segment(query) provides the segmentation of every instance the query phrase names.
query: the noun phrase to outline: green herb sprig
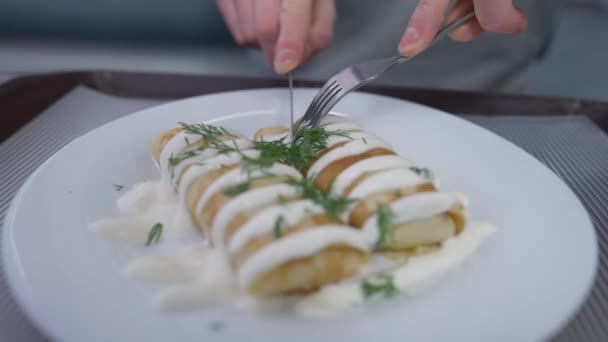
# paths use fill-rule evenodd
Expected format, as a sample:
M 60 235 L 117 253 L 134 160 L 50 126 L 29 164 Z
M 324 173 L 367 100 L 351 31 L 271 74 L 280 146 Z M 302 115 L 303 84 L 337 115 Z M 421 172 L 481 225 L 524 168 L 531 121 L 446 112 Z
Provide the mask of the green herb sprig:
M 377 295 L 381 295 L 386 298 L 390 298 L 400 292 L 394 284 L 392 275 L 387 274 L 383 274 L 366 278 L 362 281 L 361 286 L 364 296 L 367 299 Z
M 119 184 L 113 184 L 114 187 L 116 192 L 123 190 L 124 186 Z
M 146 243 L 145 246 L 150 246 L 153 242 L 154 244 L 158 243 L 162 233 L 163 227 L 164 226 L 160 223 L 156 223 L 151 229 L 148 235 L 148 238 Z
M 332 218 L 339 219 L 341 214 L 349 207 L 349 205 L 357 201 L 357 199 L 338 196 L 324 193 L 314 186 L 313 180 L 309 178 L 297 179 L 290 176 L 287 183 L 297 188 L 301 196 L 310 200 L 324 208 L 325 213 Z
M 432 172 L 427 168 L 422 168 L 411 166 L 413 167 L 409 167 L 409 169 L 418 175 L 419 175 L 425 178 L 430 179 L 432 178 Z
M 260 152 L 259 158 L 252 158 L 243 154 L 242 162 L 243 166 L 247 171 L 268 168 L 277 163 L 283 163 L 301 169 L 310 161 L 316 158 L 327 146 L 327 140 L 332 136 L 350 137 L 347 132 L 337 131 L 328 131 L 322 128 L 301 128 L 296 134 L 293 142 L 288 143 L 285 138 L 272 141 L 262 141 L 254 142 L 254 148 Z M 184 160 L 198 155 L 208 148 L 215 148 L 219 153 L 240 152 L 236 144 L 232 146 L 220 138 L 224 136 L 237 137 L 224 128 L 201 124 L 190 124 L 180 123 L 183 130 L 187 133 L 201 136 L 205 141 L 204 145 L 196 149 L 187 150 L 175 156 L 170 156 L 169 163 L 170 171 Z
M 379 237 L 375 245 L 374 249 L 378 249 L 384 242 L 389 240 L 392 236 L 394 232 L 394 213 L 388 205 L 384 204 L 380 204 L 377 208 L 376 214 L 377 216 L 377 222 L 379 234 Z
M 285 223 L 285 218 L 283 215 L 279 215 L 275 221 L 273 229 L 273 235 L 275 239 L 279 239 L 282 236 L 282 232 L 284 228 Z
M 236 136 L 224 128 L 201 124 L 188 124 L 180 122 L 181 127 L 185 133 L 196 135 L 200 135 L 204 141 L 204 144 L 194 149 L 188 149 L 176 155 L 170 155 L 168 169 L 174 177 L 174 168 L 184 160 L 198 156 L 204 151 L 209 148 L 216 149 L 218 153 L 226 153 L 234 151 L 239 151 L 235 143 L 233 147 L 226 143 L 220 138 L 226 136 L 236 138 Z M 187 146 L 191 146 L 191 143 L 187 137 L 184 137 Z
M 235 197 L 248 190 L 249 190 L 250 186 L 250 182 L 246 181 L 238 184 L 234 186 L 227 188 L 224 192 L 225 195 L 229 197 Z

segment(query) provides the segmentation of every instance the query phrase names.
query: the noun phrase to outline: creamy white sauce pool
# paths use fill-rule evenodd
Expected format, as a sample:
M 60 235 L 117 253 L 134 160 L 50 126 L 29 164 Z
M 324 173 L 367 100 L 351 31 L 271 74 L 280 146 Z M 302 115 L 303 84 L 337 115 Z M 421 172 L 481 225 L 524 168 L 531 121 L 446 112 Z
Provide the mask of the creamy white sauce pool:
M 89 229 L 98 234 L 114 240 L 134 243 L 142 245 L 147 242 L 151 228 L 158 223 L 162 224 L 162 238 L 176 238 L 195 235 L 198 230 L 189 218 L 184 218 L 180 213 L 177 196 L 167 184 L 161 181 L 148 181 L 135 185 L 116 201 L 120 216 L 100 220 L 90 224 Z
M 402 265 L 389 272 L 382 272 L 392 276 L 395 287 L 402 293 L 406 295 L 416 294 L 441 277 L 458 267 L 466 259 L 477 251 L 484 240 L 494 233 L 496 229 L 493 225 L 481 222 L 470 222 L 462 233 L 443 242 L 442 246 L 438 251 L 411 257 Z M 360 281 L 347 281 L 341 284 L 325 286 L 318 292 L 303 298 L 295 306 L 295 312 L 306 316 L 321 317 L 331 316 L 354 308 L 362 305 L 366 300 Z
M 199 242 L 186 247 L 171 255 L 151 255 L 139 257 L 132 260 L 124 269 L 125 274 L 136 279 L 144 280 L 160 284 L 160 289 L 152 299 L 153 304 L 162 310 L 173 311 L 180 311 L 197 309 L 234 302 L 239 296 L 239 291 L 232 271 L 223 256 L 203 242 Z

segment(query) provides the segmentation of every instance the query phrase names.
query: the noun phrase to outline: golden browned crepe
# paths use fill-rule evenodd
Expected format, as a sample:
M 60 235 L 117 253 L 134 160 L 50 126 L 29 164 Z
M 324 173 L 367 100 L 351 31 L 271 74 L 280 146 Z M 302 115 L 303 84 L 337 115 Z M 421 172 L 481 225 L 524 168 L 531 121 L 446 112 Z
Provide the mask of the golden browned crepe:
M 428 218 L 407 222 L 394 224 L 392 238 L 386 240 L 379 246 L 379 250 L 399 250 L 410 249 L 418 247 L 435 245 L 461 232 L 464 228 L 466 221 L 463 205 L 457 204 L 445 212 Z M 438 192 L 430 178 L 430 182 L 407 188 L 395 188 L 377 192 L 362 198 L 358 199 L 350 215 L 345 219 L 345 223 L 360 228 L 369 218 L 375 214 L 380 205 L 388 205 L 402 198 L 424 192 Z M 395 155 L 395 151 L 382 147 L 377 147 L 356 155 L 349 156 L 333 161 L 325 167 L 315 176 L 314 183 L 322 192 L 329 192 L 334 181 L 342 172 L 352 165 L 365 159 L 386 155 Z M 364 173 L 352 181 L 341 195 L 348 197 L 353 189 L 368 178 L 384 170 L 377 170 Z M 317 157 L 302 169 L 306 175 L 313 164 L 327 153 L 346 144 L 351 141 L 343 141 L 327 148 L 319 153 Z M 321 122 L 320 127 L 327 127 L 332 124 L 344 122 L 342 118 L 330 115 Z M 361 128 L 351 127 L 342 133 L 351 134 L 357 132 L 361 132 Z M 263 135 L 263 131 L 259 131 L 257 135 Z M 271 131 L 280 131 L 277 127 Z
M 340 281 L 357 274 L 367 263 L 370 253 L 376 250 L 385 253 L 413 253 L 435 249 L 440 243 L 462 231 L 466 222 L 464 204 L 456 201 L 451 208 L 433 216 L 410 220 L 406 222 L 390 222 L 390 237 L 381 240 L 374 249 L 336 241 L 306 255 L 290 258 L 258 274 L 245 286 L 245 290 L 256 296 L 272 296 L 313 291 L 324 285 Z M 379 141 L 377 137 L 369 135 L 353 124 L 341 124 L 344 119 L 330 116 L 322 122 L 321 127 L 347 127 L 343 130 L 332 132 L 313 157 L 298 165 L 298 171 L 284 163 L 280 165 L 293 171 L 272 173 L 273 168 L 264 169 L 261 177 L 249 172 L 246 180 L 220 187 L 219 179 L 227 179 L 237 174 L 236 170 L 251 172 L 245 159 L 237 159 L 218 168 L 207 170 L 185 187 L 186 207 L 194 223 L 209 237 L 216 236 L 212 229 L 223 229 L 223 241 L 210 241 L 218 248 L 226 248 L 240 231 L 261 212 L 298 201 L 314 201 L 309 192 L 303 191 L 286 196 L 256 200 L 233 212 L 227 211 L 222 215 L 233 215 L 225 222 L 218 219 L 218 214 L 232 201 L 242 200 L 248 192 L 280 185 L 299 186 L 291 175 L 314 177 L 308 173 L 317 160 L 333 150 L 358 139 L 365 141 L 365 137 Z M 314 230 L 329 227 L 344 227 L 358 232 L 370 220 L 376 217 L 380 218 L 380 208 L 388 208 L 396 201 L 420 194 L 438 192 L 433 177 L 415 182 L 414 186 L 385 188 L 393 183 L 388 183 L 377 191 L 367 191 L 363 198 L 354 198 L 344 214 L 337 215 L 323 211 L 312 212 L 281 228 L 281 233 L 277 235 L 272 228 L 280 217 L 274 217 L 267 222 L 267 226 L 248 238 L 238 250 L 226 254 L 231 265 L 237 273 L 253 258 L 263 251 L 271 250 L 284 239 L 291 241 Z M 352 197 L 352 193 L 358 186 L 384 169 L 367 170 L 351 180 L 339 194 L 331 193 L 332 186 L 338 176 L 355 163 L 379 156 L 396 156 L 395 152 L 387 145 L 377 143 L 364 151 L 333 160 L 326 165 L 319 164 L 312 185 L 321 196 L 336 196 L 347 199 Z M 218 141 L 230 144 L 231 140 L 242 139 L 242 135 L 220 129 L 215 136 L 196 140 L 184 148 L 185 153 L 191 150 L 202 151 L 212 145 L 216 149 Z M 255 134 L 256 149 L 266 142 L 285 138 L 288 132 L 286 127 L 265 127 Z M 163 149 L 172 138 L 184 128 L 175 128 L 160 135 L 149 146 L 154 159 L 158 162 Z M 203 196 L 209 199 L 197 209 L 198 203 Z M 238 193 L 230 193 L 234 187 L 242 187 Z M 256 220 L 257 227 L 265 225 L 265 221 Z M 205 195 L 213 185 L 215 193 Z M 219 155 L 209 154 L 209 158 L 215 158 Z M 401 184 L 410 184 L 408 179 Z
M 367 264 L 369 252 L 343 243 L 335 243 L 305 257 L 293 258 L 260 274 L 251 283 L 246 289 L 250 293 L 257 296 L 275 296 L 293 293 L 301 293 L 313 291 L 324 285 L 340 281 L 356 274 Z M 190 183 L 187 187 L 185 196 L 187 209 L 195 223 L 207 237 L 212 236 L 213 223 L 219 211 L 230 201 L 237 197 L 228 193 L 232 185 L 224 187 L 215 192 L 200 210 L 196 210 L 198 201 L 214 182 L 232 171 L 243 167 L 241 161 L 207 172 Z M 229 261 L 237 273 L 246 260 L 266 248 L 270 248 L 282 238 L 290 237 L 311 229 L 322 229 L 323 225 L 332 224 L 341 224 L 338 220 L 330 218 L 326 214 L 318 213 L 309 216 L 290 226 L 282 228 L 281 236 L 277 237 L 271 232 L 256 236 L 246 243 L 238 252 L 231 256 Z M 303 199 L 303 196 L 278 196 L 273 200 L 256 202 L 254 207 L 237 212 L 229 221 L 225 227 L 225 238 L 222 243 L 227 246 L 230 240 L 239 229 L 263 209 Z M 265 187 L 287 183 L 289 177 L 285 175 L 270 175 L 258 178 L 250 178 L 247 182 L 247 188 L 243 193 Z M 182 128 L 177 128 L 159 135 L 149 146 L 154 159 L 158 162 L 163 148 L 172 137 L 181 132 Z M 197 142 L 189 145 L 188 148 L 205 148 L 205 138 Z M 285 131 L 271 129 L 264 133 L 279 134 Z M 235 136 L 219 136 L 219 138 L 227 142 Z M 275 219 L 267 222 L 271 226 L 275 224 Z

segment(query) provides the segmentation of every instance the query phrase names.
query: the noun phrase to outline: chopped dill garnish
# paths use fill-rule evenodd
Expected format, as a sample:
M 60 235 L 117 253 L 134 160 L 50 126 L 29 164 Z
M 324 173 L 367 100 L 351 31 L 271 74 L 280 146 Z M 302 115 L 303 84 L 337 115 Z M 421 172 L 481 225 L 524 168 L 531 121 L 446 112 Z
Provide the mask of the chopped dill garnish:
M 283 160 L 288 153 L 290 146 L 281 139 L 282 140 L 268 141 L 270 142 L 260 141 L 254 142 L 254 148 L 260 152 L 258 158 L 253 158 L 243 155 L 242 160 L 243 165 L 246 170 L 251 171 L 258 169 L 263 169 L 272 167 L 275 163 L 280 162 L 287 164 L 290 164 Z
M 172 153 L 168 160 L 168 171 L 170 172 L 172 179 L 175 175 L 175 167 L 185 160 L 191 158 L 198 156 L 201 152 L 201 148 L 196 150 L 188 150 L 181 153 L 176 157 Z
M 285 138 L 272 141 L 254 141 L 254 148 L 260 152 L 259 157 L 253 158 L 242 154 L 242 164 L 244 169 L 250 172 L 254 170 L 269 168 L 276 163 L 286 164 L 300 169 L 317 157 L 319 153 L 327 147 L 327 140 L 332 136 L 350 137 L 347 132 L 337 131 L 329 131 L 318 128 L 303 128 L 298 131 L 292 143 L 288 143 Z M 238 138 L 223 128 L 200 124 L 189 125 L 184 123 L 180 123 L 185 133 L 200 135 L 206 143 L 197 149 L 187 150 L 176 156 L 171 156 L 169 160 L 170 171 L 183 160 L 197 156 L 204 150 L 208 148 L 214 148 L 218 153 L 241 152 L 233 139 L 231 144 L 223 140 L 222 137 Z
M 394 231 L 394 213 L 388 205 L 384 204 L 380 204 L 377 209 L 377 223 L 378 227 L 379 237 L 375 245 L 375 249 L 379 248 L 384 242 L 391 238 Z
M 204 141 L 204 144 L 195 149 L 188 149 L 180 153 L 176 157 L 172 154 L 169 159 L 168 167 L 173 177 L 174 175 L 174 168 L 184 160 L 198 156 L 204 151 L 209 148 L 213 148 L 220 154 L 236 151 L 239 151 L 238 147 L 233 139 L 233 147 L 227 144 L 220 138 L 226 136 L 234 138 L 238 138 L 237 137 L 225 129 L 203 124 L 195 124 L 191 125 L 181 122 L 180 124 L 185 133 L 195 135 L 200 135 Z M 188 138 L 184 137 L 186 143 L 189 147 L 191 144 Z
M 233 197 L 237 196 L 246 191 L 249 190 L 250 184 L 249 180 L 248 182 L 243 182 L 231 187 L 227 188 L 224 192 L 225 196 Z
M 117 192 L 122 190 L 124 187 L 123 185 L 115 184 L 113 184 L 114 187 Z
M 184 132 L 195 135 L 200 135 L 204 139 L 212 138 L 226 135 L 237 138 L 236 136 L 227 131 L 225 128 L 202 124 L 188 124 L 181 122 L 179 123 L 184 131 Z
M 309 207 L 305 207 L 304 210 L 305 215 L 309 217 L 313 215 L 313 209 Z
M 280 204 L 285 204 L 289 201 L 288 200 L 284 195 L 279 194 L 277 197 L 277 202 Z
M 160 223 L 156 223 L 151 229 L 148 235 L 148 239 L 145 245 L 146 246 L 148 246 L 153 243 L 158 243 L 159 240 L 162 233 L 163 225 Z
M 350 137 L 347 132 L 339 131 L 328 131 L 323 128 L 316 127 L 314 128 L 302 128 L 297 131 L 292 145 L 290 145 L 291 149 L 287 157 L 286 163 L 298 168 L 302 167 L 311 160 L 317 157 L 319 153 L 327 147 L 327 140 L 332 136 Z
M 362 141 L 366 144 L 367 144 L 367 140 L 363 137 L 362 136 Z
M 432 174 L 430 170 L 427 168 L 420 168 L 412 166 L 413 167 L 409 167 L 409 169 L 418 175 L 428 179 L 432 178 Z
M 282 235 L 282 231 L 284 228 L 285 222 L 286 224 L 285 219 L 283 215 L 279 215 L 275 221 L 273 229 L 273 235 L 275 239 L 279 239 Z
M 298 131 L 292 143 L 287 143 L 285 138 L 272 141 L 259 141 L 254 143 L 257 150 L 260 151 L 260 156 L 256 159 L 244 157 L 244 163 L 247 168 L 267 168 L 278 162 L 292 166 L 299 169 L 303 167 L 309 162 L 317 157 L 327 146 L 327 141 L 332 135 L 349 137 L 346 132 L 336 131 L 328 131 L 322 128 L 303 128 Z
M 169 159 L 169 166 L 172 168 L 176 166 L 184 160 L 187 159 L 194 157 L 200 154 L 198 150 L 188 150 L 181 153 L 177 156 L 175 156 L 171 155 Z
M 260 153 L 257 158 L 250 157 L 241 152 L 234 139 L 226 141 L 222 139 L 228 137 L 239 138 L 224 128 L 201 124 L 194 124 L 190 125 L 182 122 L 180 124 L 185 133 L 196 135 L 200 135 L 204 141 L 204 144 L 195 149 L 188 149 L 175 156 L 171 155 L 168 161 L 168 166 L 171 177 L 175 177 L 174 170 L 184 160 L 198 156 L 206 149 L 211 148 L 216 150 L 218 154 L 233 152 L 239 152 L 242 157 L 241 164 L 244 170 L 249 173 L 253 171 L 272 167 L 276 162 L 292 166 L 301 170 L 305 165 L 316 158 L 327 146 L 327 140 L 332 136 L 350 137 L 347 132 L 339 131 L 328 131 L 322 128 L 303 128 L 297 131 L 293 141 L 289 143 L 285 138 L 272 141 L 254 141 L 254 148 Z M 336 217 L 353 201 L 344 198 L 324 196 L 320 192 L 314 193 L 309 186 L 301 186 L 304 192 L 319 204 L 323 204 L 329 216 Z M 244 184 L 239 187 L 231 189 L 225 194 L 237 195 L 246 189 Z M 190 142 L 186 139 L 186 143 L 190 146 Z
M 315 187 L 312 179 L 296 179 L 289 176 L 288 183 L 298 189 L 301 196 L 310 200 L 324 208 L 325 213 L 332 218 L 339 219 L 339 216 L 347 209 L 349 205 L 357 201 L 358 200 L 323 193 L 316 187 Z
M 262 180 L 277 177 L 275 174 L 265 172 L 256 176 L 249 175 L 248 180 L 225 189 L 224 194 L 230 197 L 234 197 L 246 191 L 250 190 L 253 181 Z
M 367 299 L 376 295 L 382 295 L 386 298 L 389 298 L 400 292 L 394 284 L 392 275 L 387 274 L 378 275 L 369 277 L 363 280 L 361 284 L 361 288 L 363 292 L 365 298 Z

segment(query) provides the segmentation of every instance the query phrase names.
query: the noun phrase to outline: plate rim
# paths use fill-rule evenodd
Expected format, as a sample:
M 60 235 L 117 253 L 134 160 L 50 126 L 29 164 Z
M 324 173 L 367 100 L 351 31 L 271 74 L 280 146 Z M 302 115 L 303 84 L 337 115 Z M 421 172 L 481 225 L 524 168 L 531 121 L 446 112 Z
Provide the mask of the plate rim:
M 2 263 L 9 291 L 19 308 L 39 332 L 49 337 L 56 338 L 61 335 L 54 325 L 49 323 L 31 301 L 30 295 L 19 289 L 19 282 L 24 280 L 18 277 L 17 263 L 21 263 L 18 251 L 14 250 L 14 245 L 10 243 L 14 234 L 14 227 L 13 223 L 23 196 L 36 176 L 46 168 L 56 156 L 100 129 L 131 119 L 148 111 L 155 111 L 160 109 L 198 100 L 205 97 L 224 96 L 245 93 L 265 92 L 270 93 L 287 89 L 282 87 L 272 87 L 270 88 L 261 88 L 237 90 L 199 95 L 176 100 L 135 111 L 91 129 L 66 144 L 54 153 L 35 169 L 20 186 L 11 201 L 4 218 L 2 236 Z M 409 104 L 449 117 L 455 120 L 469 124 L 499 140 L 522 153 L 529 159 L 550 173 L 582 208 L 592 236 L 592 262 L 590 275 L 584 280 L 584 288 L 572 308 L 562 315 L 562 319 L 555 323 L 553 328 L 543 334 L 543 339 L 557 336 L 570 321 L 580 312 L 591 293 L 597 278 L 599 255 L 598 241 L 594 223 L 587 209 L 571 187 L 554 171 L 531 154 L 519 146 L 500 135 L 482 126 L 444 110 L 401 98 L 361 91 L 354 92 L 361 96 L 376 98 L 376 97 Z M 319 88 L 296 87 L 293 91 L 302 93 L 318 91 Z

